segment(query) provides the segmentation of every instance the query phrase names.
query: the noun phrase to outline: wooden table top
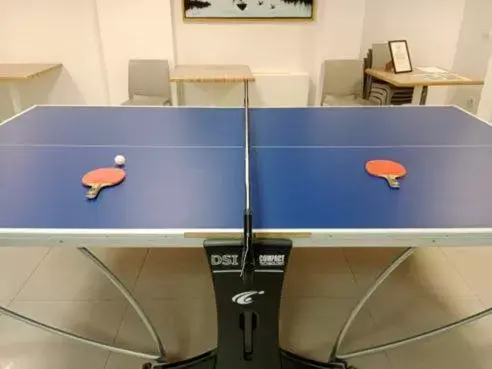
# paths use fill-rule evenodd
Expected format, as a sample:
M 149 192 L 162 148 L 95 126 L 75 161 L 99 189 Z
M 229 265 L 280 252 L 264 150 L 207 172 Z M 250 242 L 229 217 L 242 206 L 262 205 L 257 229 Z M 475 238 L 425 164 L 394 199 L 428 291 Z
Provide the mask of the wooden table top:
M 217 83 L 254 81 L 255 79 L 248 65 L 177 65 L 171 74 L 170 81 L 175 82 L 190 82 L 199 83 L 212 82 Z
M 466 85 L 483 85 L 483 81 L 462 76 L 444 69 L 431 67 L 420 69 L 415 67 L 412 72 L 406 73 L 402 73 L 396 74 L 392 72 L 376 69 L 367 68 L 364 73 L 379 79 L 398 87 L 432 86 Z
M 51 64 L 29 63 L 8 63 L 4 64 L 0 63 L 0 81 L 12 81 L 25 80 L 33 78 L 39 75 L 58 68 L 62 68 L 62 64 Z

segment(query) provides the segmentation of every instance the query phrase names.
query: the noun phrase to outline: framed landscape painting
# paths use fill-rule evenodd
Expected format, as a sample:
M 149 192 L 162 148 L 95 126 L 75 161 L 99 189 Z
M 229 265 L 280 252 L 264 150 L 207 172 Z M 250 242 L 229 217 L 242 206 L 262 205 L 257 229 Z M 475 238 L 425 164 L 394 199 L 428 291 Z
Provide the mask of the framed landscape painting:
M 313 19 L 314 13 L 314 0 L 183 0 L 183 13 L 184 19 L 189 20 L 211 19 L 238 20 L 279 20 L 283 19 L 292 20 L 309 20 Z

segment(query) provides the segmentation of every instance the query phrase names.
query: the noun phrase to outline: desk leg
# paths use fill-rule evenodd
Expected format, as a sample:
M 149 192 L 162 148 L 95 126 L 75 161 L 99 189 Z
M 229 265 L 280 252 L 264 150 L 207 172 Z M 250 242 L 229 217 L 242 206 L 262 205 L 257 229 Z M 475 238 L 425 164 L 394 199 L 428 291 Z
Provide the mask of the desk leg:
M 246 110 L 249 109 L 249 83 L 246 79 L 244 82 L 244 107 Z
M 420 105 L 426 105 L 427 96 L 428 92 L 428 86 L 423 86 L 420 100 Z
M 180 85 L 179 87 L 180 82 L 173 82 L 175 83 L 171 83 L 171 91 L 172 105 L 174 106 L 178 106 L 181 104 L 179 90 Z
M 426 103 L 428 91 L 428 86 L 415 86 L 414 89 L 412 100 L 412 104 L 415 105 L 425 105 Z
M 178 85 L 178 98 L 180 102 L 180 105 L 186 106 L 185 95 L 185 82 L 181 81 Z
M 10 83 L 8 83 L 9 94 L 15 114 L 19 114 L 22 110 L 18 88 L 14 82 Z

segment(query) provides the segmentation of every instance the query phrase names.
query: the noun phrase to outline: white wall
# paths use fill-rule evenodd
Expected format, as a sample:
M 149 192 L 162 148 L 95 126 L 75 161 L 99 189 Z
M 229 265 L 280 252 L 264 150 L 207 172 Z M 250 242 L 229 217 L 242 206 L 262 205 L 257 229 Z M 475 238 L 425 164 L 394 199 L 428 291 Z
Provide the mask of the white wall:
M 405 2 L 392 0 L 367 0 L 361 52 L 363 56 L 372 43 L 386 42 L 389 40 L 406 39 L 409 43 L 413 66 L 438 66 L 451 69 L 453 65 L 466 0 L 414 0 Z M 428 104 L 442 104 L 446 102 L 447 88 L 430 88 L 428 99 Z
M 485 83 L 482 92 L 479 106 L 478 111 L 478 116 L 487 121 L 492 123 L 492 56 L 491 56 L 488 63 L 487 67 L 488 67 L 486 75 L 484 79 Z
M 453 68 L 457 45 L 466 45 L 466 34 L 459 35 L 466 0 L 412 0 L 410 4 L 392 0 L 317 0 L 316 20 L 307 22 L 186 22 L 182 18 L 181 0 L 37 0 L 0 0 L 0 62 L 62 62 L 65 69 L 44 87 L 48 95 L 48 101 L 57 103 L 118 104 L 126 98 L 127 84 L 127 60 L 132 57 L 167 58 L 173 63 L 248 63 L 256 73 L 264 75 L 271 73 L 307 73 L 310 78 L 310 101 L 314 103 L 321 64 L 325 58 L 351 58 L 363 55 L 371 43 L 403 38 L 409 40 L 414 65 L 436 65 L 446 68 Z M 446 88 L 431 88 L 429 103 L 446 103 Z M 10 108 L 5 106 L 5 91 L 0 89 L 0 116 Z M 30 103 L 29 86 L 24 86 L 24 101 Z M 458 55 L 455 66 L 464 66 L 468 63 Z M 467 0 L 479 6 L 484 0 Z M 482 11 L 469 5 L 477 14 Z M 267 93 L 275 93 L 270 87 Z M 259 97 L 263 91 L 257 91 Z
M 66 0 L 0 0 L 0 62 L 53 62 L 62 63 L 64 68 L 61 74 L 20 85 L 23 108 L 35 103 L 102 104 L 118 104 L 127 99 L 127 71 L 128 59 L 134 57 L 150 58 L 157 57 L 173 60 L 173 46 L 170 2 L 161 0 Z M 0 86 L 0 120 L 13 113 L 4 86 Z M 44 92 L 44 95 L 37 92 L 33 94 L 35 90 Z
M 453 65 L 453 70 L 461 74 L 479 79 L 484 79 L 487 71 L 488 60 L 492 53 L 492 1 L 476 0 L 467 0 L 460 32 L 457 50 Z M 460 106 L 474 113 L 477 112 L 480 96 L 482 90 L 482 86 L 461 86 L 449 89 L 448 98 L 450 103 Z
M 297 21 L 259 22 L 210 22 L 212 23 L 183 21 L 181 1 L 174 1 L 173 11 L 176 63 L 217 63 L 248 64 L 255 73 L 288 73 L 305 72 L 309 74 L 312 80 L 311 91 L 311 99 L 314 100 L 315 91 L 314 84 L 317 80 L 323 58 L 350 58 L 359 56 L 365 4 L 365 0 L 322 0 L 318 2 L 316 18 L 314 21 L 302 22 Z
M 56 82 L 56 89 L 48 91 L 56 101 L 71 103 L 107 103 L 103 80 L 102 66 L 98 51 L 97 42 L 98 35 L 95 31 L 96 20 L 92 1 L 44 0 L 40 1 L 20 0 L 0 0 L 0 61 L 5 62 L 61 62 L 66 67 Z M 11 106 L 3 98 L 0 108 L 4 115 L 11 114 Z M 24 105 L 30 100 L 30 95 L 23 93 L 22 98 Z M 24 91 L 28 91 L 30 82 L 22 86 Z
M 128 67 L 128 60 L 132 58 L 153 58 L 168 59 L 173 64 L 174 56 L 172 31 L 171 8 L 169 0 L 97 0 L 97 6 L 102 46 L 101 56 L 104 61 L 106 78 L 108 82 L 109 100 L 111 104 L 120 104 L 127 99 Z

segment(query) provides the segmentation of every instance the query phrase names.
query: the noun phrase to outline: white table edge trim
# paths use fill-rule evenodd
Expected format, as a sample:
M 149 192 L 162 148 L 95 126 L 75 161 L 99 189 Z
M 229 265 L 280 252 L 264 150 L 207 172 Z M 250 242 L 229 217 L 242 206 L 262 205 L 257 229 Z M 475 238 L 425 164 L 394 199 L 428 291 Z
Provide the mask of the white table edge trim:
M 206 234 L 213 238 L 214 233 L 221 237 L 225 234 L 242 232 L 242 229 L 69 229 L 1 228 L 0 233 L 0 247 L 15 246 L 39 246 L 48 247 L 52 246 L 73 247 L 200 247 L 205 238 L 197 238 L 185 237 L 185 234 Z M 411 228 L 407 229 L 255 229 L 259 234 L 264 233 L 285 234 L 286 239 L 293 234 L 309 234 L 305 237 L 293 238 L 294 245 L 300 247 L 418 247 L 441 246 L 492 246 L 492 228 Z
M 0 126 L 4 125 L 12 121 L 26 113 L 36 108 L 39 105 L 34 105 L 8 118 L 3 121 L 0 121 Z
M 166 106 L 144 105 L 109 105 L 99 104 L 101 105 L 89 104 L 37 104 L 39 105 L 34 105 L 15 116 L 8 119 L 11 120 L 27 111 L 37 107 L 60 107 L 69 108 L 73 107 L 94 108 L 130 109 L 177 109 L 217 109 L 224 110 L 229 109 L 236 110 L 243 109 L 241 105 L 235 106 L 196 106 L 192 105 L 182 106 Z M 421 109 L 436 108 L 454 108 L 462 111 L 478 119 L 482 120 L 471 113 L 456 105 L 451 104 L 441 105 L 436 104 L 432 105 L 428 104 L 424 105 L 409 105 L 395 105 L 375 106 L 371 105 L 363 106 L 315 106 L 317 105 L 309 106 L 290 107 L 282 106 L 268 106 L 260 107 L 252 106 L 253 109 L 264 109 L 268 110 L 275 109 L 353 109 L 392 109 L 417 108 Z

